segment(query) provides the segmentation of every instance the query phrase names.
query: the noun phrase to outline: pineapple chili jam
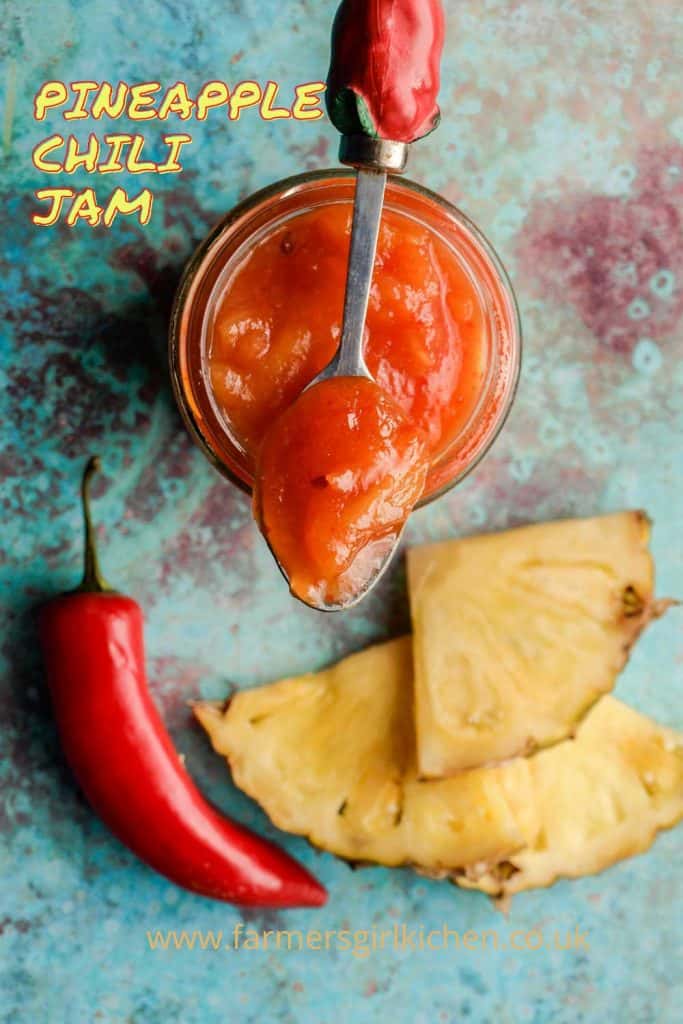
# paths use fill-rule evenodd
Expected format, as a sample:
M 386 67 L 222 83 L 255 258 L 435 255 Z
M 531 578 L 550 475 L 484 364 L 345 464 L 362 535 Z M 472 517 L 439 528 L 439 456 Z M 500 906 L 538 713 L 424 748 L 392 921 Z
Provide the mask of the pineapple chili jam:
M 256 465 L 255 514 L 265 535 L 286 571 L 294 594 L 333 603 L 358 591 L 376 570 L 423 490 L 430 455 L 437 455 L 471 413 L 480 391 L 485 368 L 483 314 L 474 286 L 452 252 L 425 229 L 390 211 L 383 216 L 367 319 L 366 363 L 377 384 L 352 378 L 326 380 L 294 401 L 309 381 L 332 359 L 339 340 L 352 215 L 347 206 L 331 206 L 305 213 L 265 238 L 237 269 L 216 310 L 207 360 L 214 397 L 244 446 L 254 455 Z
M 176 394 L 190 427 L 209 455 L 254 492 L 254 515 L 299 598 L 330 605 L 351 599 L 376 572 L 412 509 L 455 481 L 481 456 L 500 426 L 514 389 L 519 352 L 518 323 L 512 293 L 494 254 L 470 223 L 438 197 L 402 180 L 388 184 L 366 324 L 365 359 L 373 381 L 362 378 L 333 378 L 307 389 L 307 385 L 333 358 L 340 336 L 352 213 L 353 178 L 325 173 L 291 180 L 252 198 L 207 240 L 181 284 L 172 326 L 171 355 Z

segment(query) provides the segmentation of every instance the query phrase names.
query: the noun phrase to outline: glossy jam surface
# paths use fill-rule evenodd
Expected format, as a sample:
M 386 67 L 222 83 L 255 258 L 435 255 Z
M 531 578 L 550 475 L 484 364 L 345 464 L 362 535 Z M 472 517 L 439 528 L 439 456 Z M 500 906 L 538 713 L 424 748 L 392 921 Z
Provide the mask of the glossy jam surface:
M 253 467 L 264 432 L 329 361 L 336 350 L 340 334 L 351 220 L 351 203 L 332 203 L 295 215 L 256 244 L 227 281 L 209 330 L 205 367 L 214 402 Z M 367 320 L 366 361 L 375 379 L 427 438 L 430 458 L 435 458 L 456 437 L 472 414 L 483 388 L 487 359 L 486 316 L 479 293 L 452 249 L 436 234 L 404 214 L 384 210 Z
M 273 424 L 261 444 L 254 489 L 254 513 L 267 540 L 286 573 L 293 593 L 316 606 L 332 606 L 353 600 L 381 568 L 411 510 L 422 494 L 428 467 L 427 440 L 386 393 L 372 381 L 360 378 L 331 378 L 307 389 Z
M 332 379 L 304 390 L 333 357 L 340 337 L 352 213 L 351 202 L 335 202 L 294 214 L 255 243 L 224 283 L 210 323 L 204 370 L 217 409 L 254 473 L 254 513 L 295 594 L 315 606 L 335 606 L 353 601 L 383 566 L 411 510 L 423 495 L 431 466 L 468 422 L 483 390 L 487 366 L 487 314 L 477 288 L 451 247 L 436 233 L 405 214 L 384 208 L 366 325 L 365 356 L 373 381 L 357 378 Z

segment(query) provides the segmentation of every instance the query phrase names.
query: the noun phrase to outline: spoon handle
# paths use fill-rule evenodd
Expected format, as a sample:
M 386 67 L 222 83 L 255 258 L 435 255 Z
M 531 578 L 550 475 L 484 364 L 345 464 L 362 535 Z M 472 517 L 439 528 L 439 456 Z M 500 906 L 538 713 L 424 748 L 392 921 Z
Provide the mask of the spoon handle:
M 326 99 L 330 118 L 341 134 L 340 161 L 357 169 L 352 229 L 341 336 L 336 356 L 315 381 L 334 376 L 370 376 L 363 357 L 363 342 L 387 173 L 401 173 L 406 164 L 408 145 L 432 130 L 438 122 L 439 65 L 444 35 L 444 19 L 440 0 L 342 0 L 334 20 Z
M 387 175 L 381 171 L 359 169 L 357 175 L 349 259 L 345 295 L 342 334 L 334 373 L 346 376 L 369 376 L 363 354 L 364 329 L 371 285 Z

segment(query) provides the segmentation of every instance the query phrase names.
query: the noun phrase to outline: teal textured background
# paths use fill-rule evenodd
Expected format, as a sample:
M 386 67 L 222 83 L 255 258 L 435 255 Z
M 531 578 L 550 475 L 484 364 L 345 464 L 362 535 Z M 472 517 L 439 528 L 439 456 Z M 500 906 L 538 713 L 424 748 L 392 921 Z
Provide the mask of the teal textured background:
M 0 81 L 3 106 L 0 387 L 0 500 L 1 899 L 2 1019 L 53 1024 L 251 1021 L 437 1024 L 441 1022 L 674 1024 L 682 1018 L 683 828 L 660 837 L 651 852 L 604 874 L 515 898 L 507 921 L 483 898 L 403 871 L 355 871 L 293 837 L 278 837 L 325 881 L 332 896 L 324 911 L 249 914 L 178 891 L 140 864 L 108 834 L 85 806 L 62 763 L 44 692 L 32 610 L 41 599 L 75 583 L 81 559 L 77 483 L 85 456 L 98 449 L 107 465 L 96 509 L 108 575 L 146 608 L 150 676 L 154 694 L 194 777 L 221 806 L 269 836 L 277 834 L 256 807 L 232 788 L 225 770 L 190 719 L 185 701 L 312 668 L 408 627 L 404 574 L 399 562 L 382 588 L 355 612 L 323 618 L 292 602 L 253 525 L 247 499 L 217 476 L 189 442 L 172 403 L 165 365 L 165 333 L 172 293 L 191 248 L 237 199 L 281 176 L 335 163 L 336 135 L 327 121 L 265 123 L 249 111 L 235 124 L 213 114 L 203 126 L 190 121 L 183 175 L 73 177 L 106 195 L 119 183 L 134 191 L 149 183 L 157 197 L 149 226 L 121 218 L 111 230 L 32 226 L 33 190 L 67 181 L 32 169 L 31 148 L 52 131 L 131 130 L 127 123 L 32 121 L 32 96 L 45 79 L 186 82 L 195 90 L 208 78 L 278 80 L 285 98 L 295 83 L 325 77 L 333 2 L 305 0 L 153 0 L 107 4 L 99 1 L 4 2 Z M 683 114 L 679 103 L 683 16 L 676 0 L 449 1 L 440 129 L 412 153 L 410 175 L 459 204 L 494 242 L 510 272 L 522 309 L 526 348 L 520 392 L 509 423 L 488 458 L 455 492 L 412 517 L 408 543 L 552 517 L 643 506 L 653 517 L 659 593 L 683 595 L 681 524 Z M 151 951 L 147 929 L 222 929 L 228 934 L 240 919 L 252 927 L 364 929 L 402 924 L 432 928 L 565 931 L 577 927 L 588 934 L 588 951 L 374 951 L 364 958 L 341 952 Z M 668 724 L 683 728 L 681 613 L 674 611 L 648 631 L 618 685 L 618 695 Z M 136 127 L 155 141 L 165 128 L 153 122 Z

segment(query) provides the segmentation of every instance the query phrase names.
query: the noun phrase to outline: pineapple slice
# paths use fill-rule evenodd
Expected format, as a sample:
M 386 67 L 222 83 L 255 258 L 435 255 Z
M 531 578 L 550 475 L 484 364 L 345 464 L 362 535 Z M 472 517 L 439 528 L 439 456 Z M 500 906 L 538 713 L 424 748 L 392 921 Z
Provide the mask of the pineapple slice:
M 601 517 L 540 524 L 494 534 L 414 548 L 408 552 L 408 576 L 414 633 L 415 699 L 418 770 L 422 778 L 442 777 L 544 748 L 573 734 L 580 720 L 601 695 L 611 690 L 637 636 L 652 618 L 663 611 L 666 603 L 653 601 L 653 563 L 648 550 L 649 522 L 642 512 L 633 511 Z
M 489 769 L 500 776 L 514 807 L 517 820 L 526 833 L 526 847 L 490 870 L 469 870 L 455 878 L 460 886 L 480 889 L 494 896 L 508 896 L 527 889 L 549 886 L 558 876 L 573 877 L 596 873 L 615 862 L 648 850 L 658 830 L 674 826 L 683 816 L 683 735 L 664 728 L 610 696 L 601 699 L 580 725 L 575 739 L 565 741 L 528 759 L 531 781 L 532 814 L 526 804 L 530 792 L 517 793 L 506 777 L 512 763 Z
M 457 780 L 425 784 L 416 779 L 412 707 L 412 645 L 409 636 L 355 654 L 324 672 L 283 680 L 272 685 L 237 693 L 225 708 L 207 702 L 194 705 L 194 713 L 208 733 L 215 751 L 227 757 L 236 784 L 261 804 L 274 823 L 282 829 L 307 836 L 316 845 L 349 860 L 375 862 L 389 866 L 414 864 L 431 873 L 446 873 L 471 865 L 496 863 L 520 849 L 524 838 L 514 819 L 508 797 L 488 772 L 473 772 Z M 518 766 L 519 792 L 523 792 L 529 768 L 523 762 Z
M 419 781 L 415 768 L 412 704 L 411 641 L 405 637 L 349 657 L 330 670 L 239 693 L 225 706 L 200 702 L 194 712 L 208 733 L 215 750 L 228 758 L 236 784 L 260 803 L 277 827 L 307 836 L 315 845 L 350 860 L 412 866 L 429 876 L 451 876 L 458 884 L 500 896 L 553 882 L 556 877 L 595 873 L 615 861 L 647 849 L 659 828 L 669 827 L 683 816 L 683 738 L 662 728 L 611 698 L 603 698 L 580 726 L 575 740 L 568 740 L 532 758 L 520 758 L 488 768 L 473 769 L 441 781 Z

